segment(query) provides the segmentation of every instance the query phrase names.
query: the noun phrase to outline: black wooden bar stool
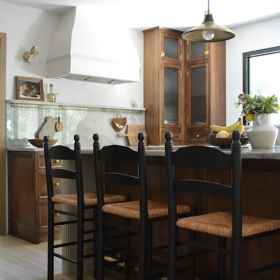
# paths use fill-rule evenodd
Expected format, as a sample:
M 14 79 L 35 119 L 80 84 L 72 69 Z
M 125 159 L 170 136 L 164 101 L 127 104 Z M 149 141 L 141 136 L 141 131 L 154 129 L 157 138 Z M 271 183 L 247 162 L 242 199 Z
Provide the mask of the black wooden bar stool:
M 97 193 L 90 193 L 84 194 L 83 186 L 82 167 L 81 151 L 80 149 L 79 136 L 75 134 L 74 141 L 75 139 L 74 150 L 64 146 L 59 146 L 49 147 L 48 138 L 46 135 L 44 138 L 44 148 L 46 175 L 48 196 L 48 280 L 54 280 L 54 256 L 77 264 L 76 280 L 83 280 L 83 259 L 90 257 L 94 257 L 94 275 L 96 279 L 97 271 L 96 255 L 97 249 L 97 229 Z M 54 227 L 59 226 L 72 224 L 77 223 L 77 242 L 72 242 L 54 245 Z M 54 195 L 53 184 L 53 178 L 71 179 L 76 181 L 76 186 L 77 194 L 69 195 Z M 54 248 L 77 245 L 77 261 L 56 253 L 54 253 Z M 73 160 L 75 163 L 75 171 L 60 169 L 53 169 L 51 163 L 52 159 L 69 160 Z M 126 197 L 122 195 L 116 195 L 104 194 L 104 203 L 122 202 L 126 201 Z M 54 204 L 59 203 L 75 206 L 77 207 L 77 213 L 78 214 L 55 209 Z M 61 214 L 76 218 L 76 220 L 65 221 L 61 222 L 54 222 L 54 216 L 55 212 Z M 89 242 L 93 242 L 94 246 L 94 253 L 89 255 L 84 255 L 84 244 Z M 84 211 L 88 209 L 93 209 L 93 218 L 84 219 Z M 84 230 L 84 222 L 93 222 L 93 230 Z M 85 239 L 83 235 L 93 233 L 93 239 Z
M 215 148 L 200 146 L 183 147 L 173 152 L 172 132 L 166 132 L 165 136 L 166 140 L 165 148 L 168 179 L 169 197 L 171 243 L 169 250 L 169 274 L 168 279 L 175 280 L 176 278 L 175 274 L 176 260 L 174 256 L 176 249 L 175 243 L 181 243 L 202 248 L 219 253 L 219 276 L 210 279 L 217 279 L 226 280 L 226 275 L 225 271 L 226 265 L 226 254 L 231 255 L 231 280 L 238 280 L 280 266 L 280 261 L 272 264 L 240 274 L 241 258 L 241 251 L 242 243 L 251 240 L 280 233 L 280 221 L 269 219 L 250 216 L 246 215 L 242 215 L 242 165 L 240 135 L 240 131 L 234 131 L 232 135 L 233 138 L 231 154 L 227 154 Z M 179 219 L 176 214 L 176 201 L 174 198 L 177 191 L 212 196 L 231 198 L 232 202 L 232 212 L 223 212 L 223 211 Z M 231 186 L 224 185 L 213 182 L 200 180 L 175 180 L 175 170 L 176 166 L 195 167 L 217 169 L 231 169 Z M 182 228 L 218 236 L 219 238 L 219 247 L 212 246 L 179 238 L 175 235 L 177 228 Z M 232 250 L 226 249 L 226 238 L 231 238 L 232 242 Z
M 94 134 L 94 154 L 96 173 L 96 178 L 98 205 L 98 280 L 103 280 L 105 276 L 112 279 L 121 280 L 121 279 L 104 271 L 104 225 L 111 226 L 115 226 L 120 228 L 140 235 L 138 262 L 139 269 L 138 275 L 138 279 L 142 280 L 147 279 L 156 279 L 168 275 L 164 272 L 163 275 L 151 276 L 152 268 L 152 252 L 162 249 L 168 248 L 168 245 L 152 247 L 152 226 L 153 222 L 167 220 L 168 218 L 168 204 L 147 199 L 146 155 L 144 139 L 144 134 L 139 132 L 138 137 L 139 140 L 137 152 L 128 147 L 120 146 L 116 145 L 106 146 L 100 149 L 99 138 L 98 134 Z M 108 204 L 104 205 L 103 196 L 103 184 L 124 185 L 139 187 L 139 200 L 127 202 Z M 109 162 L 117 164 L 136 164 L 138 167 L 138 176 L 133 176 L 125 174 L 116 173 L 103 171 L 102 165 Z M 126 224 L 117 224 L 112 222 L 104 221 L 104 212 L 126 218 L 136 219 L 140 221 L 140 228 L 132 227 Z M 185 217 L 191 215 L 191 210 L 189 206 L 178 205 L 176 212 L 179 217 Z M 126 260 L 121 260 L 117 262 L 122 262 Z

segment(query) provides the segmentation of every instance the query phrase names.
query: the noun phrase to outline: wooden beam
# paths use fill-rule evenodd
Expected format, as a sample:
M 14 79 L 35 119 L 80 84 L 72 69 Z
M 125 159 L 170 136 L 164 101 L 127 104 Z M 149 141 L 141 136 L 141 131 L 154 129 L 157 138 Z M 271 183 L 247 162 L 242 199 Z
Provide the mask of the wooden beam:
M 0 235 L 6 235 L 6 110 L 6 106 L 5 102 L 6 98 L 6 55 L 7 37 L 7 33 L 0 33 Z

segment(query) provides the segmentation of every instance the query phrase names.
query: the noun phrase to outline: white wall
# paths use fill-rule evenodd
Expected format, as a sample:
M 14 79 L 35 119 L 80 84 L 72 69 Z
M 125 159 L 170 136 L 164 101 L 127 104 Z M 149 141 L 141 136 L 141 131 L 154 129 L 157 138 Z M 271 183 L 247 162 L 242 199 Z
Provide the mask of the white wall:
M 236 33 L 236 37 L 226 42 L 226 90 L 227 94 L 226 107 L 226 119 L 227 125 L 234 123 L 240 115 L 242 109 L 241 105 L 237 110 L 233 103 L 238 101 L 237 100 L 238 95 L 243 92 L 243 68 L 242 61 L 244 52 L 248 52 L 266 48 L 280 46 L 280 17 L 270 19 L 242 26 L 233 29 Z
M 0 31 L 7 33 L 7 86 L 6 99 L 16 99 L 16 76 L 35 77 L 43 77 L 45 96 L 48 92 L 48 84 L 54 83 L 54 92 L 60 94 L 56 97 L 58 102 L 98 105 L 124 106 L 127 107 L 132 106 L 131 100 L 135 99 L 143 104 L 143 82 L 118 85 L 113 86 L 109 85 L 78 82 L 74 81 L 66 81 L 46 78 L 48 70 L 47 61 L 49 54 L 49 46 L 55 29 L 59 21 L 60 15 L 52 12 L 46 11 L 0 2 Z M 128 33 L 138 52 L 140 66 L 140 79 L 143 81 L 143 31 L 135 30 L 130 29 Z M 30 50 L 33 45 L 37 45 L 40 58 L 40 63 L 26 63 L 22 58 L 23 53 Z M 116 24 L 112 22 L 113 30 L 117 31 Z M 94 11 L 105 15 L 107 11 Z M 81 48 L 83 48 L 83 42 L 81 42 Z M 112 42 L 112 49 L 114 46 L 114 42 Z

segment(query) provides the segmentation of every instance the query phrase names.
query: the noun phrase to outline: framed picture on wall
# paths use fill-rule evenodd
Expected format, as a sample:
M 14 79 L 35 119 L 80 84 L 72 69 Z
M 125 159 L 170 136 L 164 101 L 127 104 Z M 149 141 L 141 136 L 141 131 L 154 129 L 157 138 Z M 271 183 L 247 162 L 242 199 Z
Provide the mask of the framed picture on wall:
M 17 99 L 20 100 L 31 100 L 44 101 L 43 83 L 43 79 L 39 78 L 25 77 L 16 76 L 17 90 Z

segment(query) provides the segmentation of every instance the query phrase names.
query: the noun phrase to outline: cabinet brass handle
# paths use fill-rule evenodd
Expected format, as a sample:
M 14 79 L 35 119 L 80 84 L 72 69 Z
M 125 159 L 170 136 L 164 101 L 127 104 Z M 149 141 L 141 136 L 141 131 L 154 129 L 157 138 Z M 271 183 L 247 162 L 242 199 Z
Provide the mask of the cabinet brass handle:
M 197 134 L 196 137 L 199 138 L 201 136 Z
M 55 160 L 54 163 L 59 163 L 59 160 Z
M 205 51 L 205 55 L 209 55 L 209 51 Z
M 60 213 L 55 213 L 56 216 L 60 216 Z
M 53 185 L 58 187 L 59 185 L 59 183 L 56 183 Z
M 161 57 L 164 57 L 165 55 L 165 53 L 163 52 L 161 52 Z

